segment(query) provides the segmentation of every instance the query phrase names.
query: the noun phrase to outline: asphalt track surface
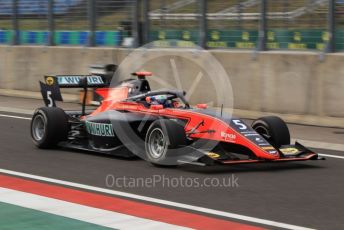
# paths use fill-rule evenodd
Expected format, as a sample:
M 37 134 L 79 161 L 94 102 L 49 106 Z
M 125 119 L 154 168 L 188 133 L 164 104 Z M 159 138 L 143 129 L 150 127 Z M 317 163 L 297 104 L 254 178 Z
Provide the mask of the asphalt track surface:
M 0 168 L 99 187 L 141 195 L 198 206 L 275 221 L 316 229 L 344 229 L 343 213 L 344 209 L 344 183 L 343 179 L 344 171 L 344 159 L 328 158 L 324 161 L 312 161 L 300 163 L 281 163 L 259 164 L 218 167 L 183 166 L 175 168 L 157 168 L 141 160 L 128 160 L 101 155 L 61 150 L 40 150 L 34 147 L 30 139 L 29 128 L 30 121 L 21 119 L 6 117 L 0 117 L 1 134 L 0 139 Z M 118 187 L 108 185 L 105 179 L 110 175 L 117 178 L 151 178 L 155 176 L 170 178 L 193 178 L 202 181 L 206 178 L 237 178 L 238 187 L 204 187 L 168 186 L 161 183 L 149 187 L 139 186 L 133 188 L 120 183 Z M 335 155 L 344 156 L 344 152 L 325 150 L 317 150 L 321 153 Z M 29 117 L 28 115 L 12 114 L 20 116 Z M 262 226 L 271 229 L 276 229 L 270 226 Z M 255 225 L 254 223 L 244 222 Z

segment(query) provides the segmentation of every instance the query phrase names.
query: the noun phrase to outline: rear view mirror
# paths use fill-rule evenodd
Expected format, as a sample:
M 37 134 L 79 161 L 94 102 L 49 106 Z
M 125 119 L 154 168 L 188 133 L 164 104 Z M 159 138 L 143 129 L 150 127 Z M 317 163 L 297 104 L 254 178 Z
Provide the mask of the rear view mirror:
M 150 109 L 154 110 L 158 110 L 163 109 L 163 105 L 152 105 L 151 104 Z

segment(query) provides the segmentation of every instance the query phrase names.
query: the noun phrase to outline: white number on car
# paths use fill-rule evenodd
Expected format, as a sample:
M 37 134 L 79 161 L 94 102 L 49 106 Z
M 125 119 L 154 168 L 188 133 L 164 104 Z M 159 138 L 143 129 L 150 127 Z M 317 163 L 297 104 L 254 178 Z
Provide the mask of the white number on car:
M 53 107 L 54 103 L 53 102 L 52 96 L 51 98 L 52 92 L 51 91 L 47 91 L 47 98 L 49 102 L 48 105 L 48 107 Z
M 248 127 L 244 124 L 243 124 L 241 120 L 232 120 L 235 125 L 238 126 L 239 129 L 242 130 L 246 130 L 247 128 Z

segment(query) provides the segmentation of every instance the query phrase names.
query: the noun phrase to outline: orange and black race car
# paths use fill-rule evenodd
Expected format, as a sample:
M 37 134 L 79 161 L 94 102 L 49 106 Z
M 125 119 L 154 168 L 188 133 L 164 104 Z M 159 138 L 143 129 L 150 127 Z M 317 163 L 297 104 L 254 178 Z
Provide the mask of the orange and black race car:
M 276 116 L 268 116 L 257 119 L 250 126 L 241 119 L 227 116 L 220 110 L 208 109 L 206 104 L 199 104 L 192 108 L 185 98 L 185 92 L 174 90 L 152 90 L 146 77 L 152 74 L 149 72 L 134 72 L 135 79 L 129 79 L 118 83 L 114 86 L 107 85 L 101 76 L 45 76 L 45 83 L 40 82 L 41 90 L 46 106 L 36 110 L 33 116 L 31 124 L 31 134 L 34 144 L 40 148 L 62 147 L 68 149 L 75 149 L 115 155 L 123 157 L 140 157 L 156 165 L 175 165 L 187 163 L 201 165 L 254 163 L 265 162 L 278 162 L 316 160 L 321 159 L 317 154 L 298 143 L 290 144 L 290 132 L 285 122 Z M 87 96 L 87 88 L 95 88 L 96 93 L 103 98 L 99 107 L 91 111 L 85 110 L 85 95 L 82 111 L 66 111 L 57 107 L 55 101 L 63 101 L 59 88 L 83 88 Z

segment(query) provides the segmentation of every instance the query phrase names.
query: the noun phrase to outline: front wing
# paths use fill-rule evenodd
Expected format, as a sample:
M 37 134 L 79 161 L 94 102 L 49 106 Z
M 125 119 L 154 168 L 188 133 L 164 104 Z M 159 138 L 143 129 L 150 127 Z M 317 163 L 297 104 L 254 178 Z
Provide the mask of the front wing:
M 238 155 L 234 153 L 224 152 L 211 152 L 207 153 L 201 158 L 197 161 L 204 163 L 204 165 L 212 165 L 216 164 L 225 165 L 246 164 L 253 163 L 262 163 L 285 162 L 299 161 L 316 160 L 325 160 L 325 158 L 320 156 L 316 153 L 297 142 L 293 145 L 283 146 L 279 148 L 276 148 L 279 152 L 280 157 L 276 159 L 271 160 L 259 158 L 251 158 L 253 157 L 243 158 L 237 157 Z

